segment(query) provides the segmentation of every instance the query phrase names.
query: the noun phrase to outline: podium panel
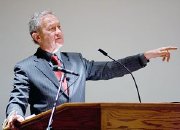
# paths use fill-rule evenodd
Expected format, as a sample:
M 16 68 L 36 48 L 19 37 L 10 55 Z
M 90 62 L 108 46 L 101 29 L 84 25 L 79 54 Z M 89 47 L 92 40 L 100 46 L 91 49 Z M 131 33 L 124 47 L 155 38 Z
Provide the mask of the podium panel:
M 101 117 L 102 121 L 101 120 L 102 130 L 152 130 L 179 130 L 180 128 L 180 104 L 147 104 L 141 103 L 143 104 L 137 104 L 132 103 L 128 104 L 106 104 L 102 105 L 101 113 L 102 113 Z

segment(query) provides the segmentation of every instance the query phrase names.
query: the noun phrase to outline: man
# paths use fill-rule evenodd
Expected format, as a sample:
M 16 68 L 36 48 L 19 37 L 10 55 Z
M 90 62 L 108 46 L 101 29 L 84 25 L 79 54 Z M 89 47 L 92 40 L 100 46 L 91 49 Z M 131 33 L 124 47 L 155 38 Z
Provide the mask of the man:
M 99 62 L 89 61 L 82 57 L 82 55 L 78 53 L 69 53 L 61 52 L 60 49 L 64 42 L 64 38 L 60 23 L 58 19 L 52 12 L 48 11 L 44 11 L 39 13 L 35 13 L 33 17 L 30 19 L 29 26 L 30 34 L 34 41 L 39 47 L 34 55 L 29 57 L 22 61 L 16 64 L 14 70 L 15 74 L 14 81 L 14 87 L 11 93 L 10 100 L 7 106 L 6 112 L 7 120 L 7 124 L 10 128 L 15 129 L 15 125 L 14 125 L 16 121 L 20 122 L 24 120 L 24 117 L 28 103 L 30 104 L 31 114 L 38 114 L 42 112 L 52 108 L 58 88 L 60 84 L 53 69 L 54 64 L 55 64 L 52 58 L 53 56 L 57 56 L 59 61 L 56 65 L 60 62 L 63 69 L 64 68 L 73 71 L 79 74 L 79 76 L 76 76 L 68 74 L 65 75 L 65 79 L 62 84 L 67 88 L 61 88 L 61 92 L 64 94 L 58 99 L 57 105 L 67 102 L 85 102 L 85 80 L 106 80 L 111 79 L 115 77 L 120 77 L 128 73 L 123 67 L 115 62 Z M 176 47 L 163 47 L 157 49 L 148 51 L 142 54 L 132 56 L 122 59 L 118 60 L 133 72 L 146 66 L 147 63 L 151 58 L 162 57 L 164 61 L 169 61 L 170 57 L 170 50 L 176 50 Z

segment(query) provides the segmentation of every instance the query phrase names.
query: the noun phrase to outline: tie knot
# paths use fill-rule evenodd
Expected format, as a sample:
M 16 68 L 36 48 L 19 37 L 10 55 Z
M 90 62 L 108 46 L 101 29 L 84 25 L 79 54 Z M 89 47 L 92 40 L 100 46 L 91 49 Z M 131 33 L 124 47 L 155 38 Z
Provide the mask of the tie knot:
M 59 60 L 57 55 L 52 55 L 51 58 L 52 63 L 55 65 L 61 66 L 59 65 L 61 65 L 60 60 Z

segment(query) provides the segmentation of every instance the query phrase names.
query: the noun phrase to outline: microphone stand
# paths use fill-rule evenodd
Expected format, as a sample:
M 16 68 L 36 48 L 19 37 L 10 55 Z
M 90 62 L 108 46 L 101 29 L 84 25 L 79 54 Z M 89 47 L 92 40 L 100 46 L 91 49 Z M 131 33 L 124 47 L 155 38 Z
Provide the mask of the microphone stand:
M 111 57 L 104 51 L 102 49 L 98 49 L 98 51 L 99 51 L 104 55 L 110 58 L 110 59 L 124 67 L 132 77 L 133 80 L 137 91 L 139 101 L 141 104 L 141 99 L 139 91 L 135 78 L 132 73 L 125 65 Z
M 51 114 L 49 120 L 48 125 L 46 129 L 47 130 L 53 130 L 52 125 L 53 121 L 54 113 L 55 112 L 57 103 L 59 96 L 60 91 L 62 86 L 62 82 L 64 81 L 65 77 L 64 75 L 66 74 L 62 74 L 60 81 L 60 87 L 59 85 L 58 89 L 55 101 L 53 105 L 53 110 L 52 108 Z M 63 92 L 61 94 L 65 92 L 63 90 Z M 66 91 L 66 90 L 65 89 L 65 91 Z
M 55 67 L 54 65 L 53 70 L 57 71 L 61 71 L 65 74 L 62 74 L 60 81 L 60 83 L 57 93 L 55 101 L 53 105 L 53 109 L 52 109 L 48 124 L 48 125 L 46 129 L 47 130 L 53 130 L 52 126 L 54 113 L 56 109 L 58 99 L 63 93 L 68 90 L 70 86 L 68 86 L 67 89 L 61 92 L 60 94 L 60 92 L 62 85 L 63 82 L 65 78 L 65 75 L 66 73 L 71 74 L 77 76 L 78 76 L 80 75 L 76 73 L 69 70 L 68 70 L 61 68 L 60 68 L 56 66 Z

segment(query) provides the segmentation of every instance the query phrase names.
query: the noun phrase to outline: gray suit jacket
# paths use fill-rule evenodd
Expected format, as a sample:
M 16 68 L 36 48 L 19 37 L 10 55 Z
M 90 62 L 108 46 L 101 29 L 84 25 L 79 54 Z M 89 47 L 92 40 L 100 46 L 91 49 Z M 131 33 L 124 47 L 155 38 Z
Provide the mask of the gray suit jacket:
M 59 85 L 59 83 L 54 73 L 52 68 L 49 63 L 48 64 L 49 60 L 46 54 L 42 53 L 42 49 L 38 49 L 36 53 L 32 56 L 16 64 L 14 70 L 15 74 L 14 81 L 14 85 L 6 111 L 7 117 L 11 111 L 16 111 L 20 115 L 24 116 L 28 103 L 30 104 L 31 114 L 38 114 L 42 112 L 52 108 Z M 79 76 L 76 76 L 68 74 L 66 76 L 68 80 L 69 92 L 69 96 L 64 93 L 59 98 L 57 105 L 67 102 L 85 102 L 85 86 L 86 80 L 104 80 L 111 79 L 115 77 L 120 77 L 128 73 L 122 66 L 112 61 L 110 62 L 99 62 L 89 61 L 82 57 L 81 53 L 64 53 L 66 52 L 60 54 L 65 68 L 69 70 L 73 71 L 79 74 Z M 118 60 L 122 63 L 133 72 L 145 66 L 147 62 L 143 54 L 139 54 L 137 55 Z M 61 89 L 61 92 L 65 91 Z

